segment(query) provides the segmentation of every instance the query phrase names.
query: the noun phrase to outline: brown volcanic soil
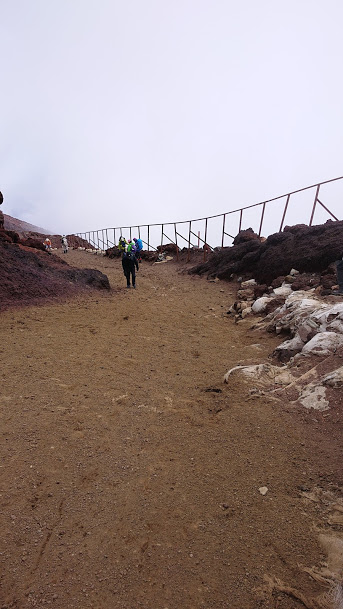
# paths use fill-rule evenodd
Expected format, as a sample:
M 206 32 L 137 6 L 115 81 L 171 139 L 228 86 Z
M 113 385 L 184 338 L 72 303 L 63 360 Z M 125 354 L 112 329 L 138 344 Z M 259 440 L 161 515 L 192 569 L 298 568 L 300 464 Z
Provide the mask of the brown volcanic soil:
M 302 570 L 325 559 L 318 544 L 318 528 L 328 530 L 327 518 L 319 504 L 304 498 L 302 491 L 317 487 L 337 493 L 342 482 L 340 433 L 343 414 L 337 408 L 320 415 L 261 397 L 247 397 L 244 385 L 229 390 L 222 380 L 225 372 L 240 361 L 264 361 L 277 343 L 275 336 L 252 333 L 246 320 L 236 325 L 224 314 L 235 299 L 235 285 L 178 273 L 176 265 L 143 263 L 137 278 L 138 290 L 126 290 L 119 261 L 70 250 L 67 258 L 75 266 L 96 268 L 108 275 L 117 292 L 82 295 L 68 302 L 4 311 L 1 318 L 1 488 L 0 607 L 7 608 L 55 607 L 59 609 L 102 608 L 189 609 L 212 608 L 249 609 L 297 609 L 305 605 L 288 593 L 269 590 L 264 576 L 276 576 L 287 585 L 297 589 L 310 600 L 324 590 Z M 257 490 L 264 485 L 269 489 L 265 497 Z

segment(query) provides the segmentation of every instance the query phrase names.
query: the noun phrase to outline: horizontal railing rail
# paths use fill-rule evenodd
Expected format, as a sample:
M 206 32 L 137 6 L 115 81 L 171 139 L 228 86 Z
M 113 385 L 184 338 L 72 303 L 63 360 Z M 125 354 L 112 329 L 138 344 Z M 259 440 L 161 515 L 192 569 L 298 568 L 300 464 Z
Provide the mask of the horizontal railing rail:
M 309 221 L 303 223 L 312 226 L 316 210 L 319 205 L 332 218 L 337 221 L 337 217 L 319 197 L 320 189 L 325 185 L 330 185 L 336 182 L 342 181 L 342 193 L 338 196 L 343 199 L 343 176 L 315 184 L 257 203 L 223 213 L 195 219 L 175 222 L 157 223 L 101 229 L 82 233 L 76 233 L 76 236 L 88 242 L 94 249 L 105 250 L 117 244 L 120 236 L 126 236 L 129 240 L 136 236 L 141 239 L 148 250 L 156 250 L 163 247 L 164 238 L 175 247 L 178 258 L 180 240 L 187 245 L 189 259 L 191 248 L 199 249 L 202 243 L 205 261 L 208 252 L 213 250 L 215 246 L 224 247 L 229 238 L 234 240 L 234 233 L 238 234 L 243 229 L 248 210 L 253 210 L 256 229 L 257 234 L 261 237 L 263 228 L 272 204 L 285 198 L 281 213 L 281 222 L 275 226 L 280 233 L 285 225 L 286 216 L 289 211 L 292 198 L 301 193 L 315 189 L 314 197 L 311 207 Z M 228 230 L 227 225 L 234 214 L 238 214 L 238 223 L 237 230 Z M 297 219 L 301 215 L 297 209 Z M 170 237 L 170 227 L 174 237 Z M 199 229 L 199 223 L 205 223 Z M 208 242 L 213 239 L 212 245 Z M 230 221 L 230 226 L 234 225 Z M 193 242 L 197 239 L 197 244 Z

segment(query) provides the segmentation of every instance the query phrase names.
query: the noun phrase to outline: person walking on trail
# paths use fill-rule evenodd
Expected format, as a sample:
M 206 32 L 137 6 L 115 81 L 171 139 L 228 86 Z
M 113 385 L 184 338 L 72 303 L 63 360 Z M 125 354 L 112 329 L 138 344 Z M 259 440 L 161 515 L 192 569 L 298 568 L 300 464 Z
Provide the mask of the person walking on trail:
M 118 248 L 120 252 L 125 252 L 127 247 L 127 243 L 125 238 L 122 235 L 119 239 Z
M 128 240 L 127 251 L 129 252 L 131 251 L 135 253 L 136 255 L 136 246 L 134 240 Z
M 141 262 L 141 252 L 143 249 L 143 244 L 142 239 L 138 238 L 139 239 L 135 238 L 132 240 L 135 242 L 136 248 L 136 256 L 139 262 Z
M 66 254 L 68 251 L 68 243 L 67 239 L 65 235 L 63 235 L 61 239 L 61 241 L 63 252 L 64 253 Z
M 138 262 L 134 252 L 133 251 L 123 252 L 122 261 L 122 265 L 124 274 L 126 278 L 127 284 L 127 288 L 130 288 L 130 281 L 132 276 L 132 287 L 136 289 L 136 277 L 135 275 L 136 269 L 138 273 L 139 267 Z
M 45 250 L 49 253 L 51 253 L 52 245 L 51 246 L 51 241 L 48 237 L 44 240 L 43 245 L 45 246 Z

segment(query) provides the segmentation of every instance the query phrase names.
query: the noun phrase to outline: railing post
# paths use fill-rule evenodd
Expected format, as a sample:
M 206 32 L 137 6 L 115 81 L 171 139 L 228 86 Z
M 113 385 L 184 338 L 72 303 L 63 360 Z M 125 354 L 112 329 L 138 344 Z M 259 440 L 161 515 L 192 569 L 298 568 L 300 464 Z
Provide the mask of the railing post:
M 315 211 L 318 195 L 319 194 L 320 184 L 318 184 L 316 191 L 315 197 L 314 201 L 311 215 L 310 219 L 309 226 L 312 226 L 312 223 Z
M 191 261 L 190 260 L 190 251 L 191 235 L 191 221 L 189 221 L 189 232 L 188 247 L 188 251 L 187 262 Z
M 203 245 L 204 253 L 204 261 L 206 261 L 207 253 L 207 228 L 208 218 L 206 218 L 205 222 L 205 226 L 204 243 L 204 247 Z
M 161 228 L 161 251 L 160 249 L 161 253 L 162 254 L 163 237 L 163 230 L 164 226 L 162 223 Z
M 290 194 L 287 195 L 287 199 L 286 201 L 284 210 L 280 227 L 279 232 L 281 232 L 283 227 L 283 225 L 285 218 L 289 202 L 290 198 Z
M 177 240 L 177 236 L 176 223 L 174 223 L 175 239 L 176 251 L 177 261 L 179 261 L 179 254 Z
M 242 224 L 243 213 L 243 209 L 240 209 L 240 213 L 239 228 L 238 232 L 242 231 L 241 230 Z
M 264 216 L 266 203 L 263 203 L 262 210 L 260 225 L 259 230 L 258 236 L 260 237 L 261 235 L 262 227 Z
M 150 225 L 148 225 L 148 251 L 150 251 Z
M 223 220 L 222 233 L 222 237 L 221 246 L 223 249 L 224 245 L 224 240 L 225 228 L 226 214 L 223 214 Z

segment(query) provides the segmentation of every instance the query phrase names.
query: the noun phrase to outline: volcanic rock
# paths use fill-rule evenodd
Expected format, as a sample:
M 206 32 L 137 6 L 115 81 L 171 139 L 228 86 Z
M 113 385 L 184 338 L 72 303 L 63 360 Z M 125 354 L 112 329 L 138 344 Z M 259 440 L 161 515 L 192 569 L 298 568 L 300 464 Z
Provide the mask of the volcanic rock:
M 14 304 L 34 304 L 48 298 L 65 297 L 87 289 L 109 289 L 110 285 L 107 276 L 97 270 L 89 269 L 81 269 L 70 267 L 65 261 L 54 255 L 18 243 L 14 243 L 8 231 L 0 231 L 0 263 L 1 271 L 0 294 L 0 308 L 4 308 Z
M 261 243 L 256 238 L 213 253 L 209 260 L 192 268 L 190 273 L 202 275 L 206 274 L 211 277 L 229 280 L 239 275 L 249 278 L 253 277 L 260 283 L 271 284 L 274 279 L 288 275 L 293 268 L 303 273 L 321 273 L 327 269 L 329 265 L 342 257 L 343 247 L 343 221 L 329 221 L 324 224 L 310 227 L 303 225 L 298 225 L 294 227 L 286 227 L 283 232 L 270 235 L 265 242 Z
M 242 243 L 244 243 L 255 240 L 256 241 L 260 242 L 260 237 L 254 232 L 252 228 L 248 228 L 248 229 L 240 231 L 236 237 L 235 238 L 233 242 L 234 245 L 238 245 Z

